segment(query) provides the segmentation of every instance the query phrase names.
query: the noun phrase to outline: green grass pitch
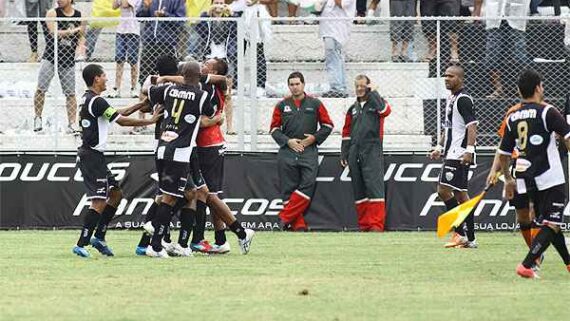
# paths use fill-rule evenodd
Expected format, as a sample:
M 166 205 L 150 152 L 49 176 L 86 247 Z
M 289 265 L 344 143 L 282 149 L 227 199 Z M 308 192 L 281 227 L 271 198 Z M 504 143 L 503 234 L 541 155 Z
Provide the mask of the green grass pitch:
M 513 270 L 526 253 L 526 246 L 518 233 L 478 233 L 479 249 L 444 249 L 434 233 L 405 233 L 393 232 L 381 234 L 349 233 L 256 233 L 250 255 L 240 256 L 235 236 L 228 232 L 233 252 L 223 256 L 200 256 L 162 260 L 134 256 L 134 250 L 140 232 L 126 231 L 109 231 L 107 239 L 117 255 L 113 258 L 103 258 L 91 248 L 92 258 L 84 259 L 74 256 L 71 252 L 78 231 L 0 231 L 0 320 L 134 320 L 454 320 L 568 320 L 569 311 L 570 277 L 554 249 L 549 248 L 539 280 L 518 279 Z

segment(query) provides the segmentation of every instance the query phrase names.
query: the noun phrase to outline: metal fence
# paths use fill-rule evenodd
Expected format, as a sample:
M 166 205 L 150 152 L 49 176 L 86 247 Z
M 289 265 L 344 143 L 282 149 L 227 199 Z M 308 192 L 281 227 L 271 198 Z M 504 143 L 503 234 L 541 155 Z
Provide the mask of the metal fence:
M 333 21 L 325 18 L 247 18 L 243 16 L 192 20 L 171 18 L 126 20 L 103 18 L 83 20 L 86 29 L 83 38 L 71 19 L 0 19 L 0 26 L 0 98 L 0 150 L 73 150 L 80 140 L 70 132 L 77 127 L 77 106 L 85 89 L 80 71 L 89 63 L 100 63 L 105 69 L 109 80 L 104 94 L 112 105 L 119 107 L 136 102 L 141 86 L 148 75 L 157 73 L 156 58 L 168 54 L 179 60 L 195 59 L 201 61 L 214 57 L 227 59 L 232 84 L 228 97 L 232 106 L 227 112 L 224 127 L 230 150 L 271 150 L 276 148 L 268 132 L 273 107 L 288 91 L 286 80 L 290 72 L 301 71 L 305 76 L 307 93 L 321 97 L 335 123 L 335 131 L 323 146 L 323 150 L 338 150 L 345 111 L 354 101 L 353 79 L 358 74 L 367 74 L 394 109 L 386 122 L 385 148 L 391 150 L 428 150 L 440 133 L 447 92 L 441 75 L 449 64 L 461 64 L 465 70 L 465 87 L 474 98 L 476 114 L 480 121 L 478 143 L 481 148 L 491 148 L 497 144 L 496 130 L 507 108 L 517 102 L 516 77 L 523 68 L 532 67 L 541 72 L 545 80 L 546 100 L 558 107 L 563 107 L 570 78 L 568 51 L 570 36 L 565 19 L 556 18 L 510 18 L 496 24 L 481 18 L 361 18 L 356 22 L 335 18 L 334 23 L 347 23 L 351 31 L 348 42 L 342 45 L 345 77 L 335 78 L 328 72 L 326 56 L 339 53 L 319 35 L 319 22 Z M 110 150 L 150 150 L 152 146 L 152 128 L 131 129 L 115 126 L 110 135 Z M 34 25 L 38 29 L 36 56 L 32 51 L 28 25 Z M 64 34 L 51 40 L 45 23 L 52 24 Z M 331 90 L 337 92 L 339 78 L 347 90 L 336 96 Z

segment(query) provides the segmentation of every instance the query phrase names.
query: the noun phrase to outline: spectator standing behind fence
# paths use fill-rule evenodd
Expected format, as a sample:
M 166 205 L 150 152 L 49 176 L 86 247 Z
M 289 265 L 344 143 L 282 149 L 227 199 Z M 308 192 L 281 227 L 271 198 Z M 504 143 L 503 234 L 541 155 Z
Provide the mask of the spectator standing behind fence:
M 49 9 L 52 8 L 53 2 L 52 0 L 25 0 L 26 16 L 30 18 L 34 18 L 45 17 Z M 27 24 L 27 31 L 28 37 L 30 44 L 31 53 L 28 62 L 32 63 L 37 62 L 39 58 L 38 53 L 38 21 L 29 21 Z M 44 36 L 47 43 L 47 38 L 48 32 L 46 24 L 44 21 L 40 22 Z
M 196 31 L 199 37 L 199 47 L 203 51 L 196 57 L 201 61 L 205 61 L 211 58 L 219 58 L 227 60 L 229 67 L 229 74 L 228 85 L 225 91 L 226 96 L 225 103 L 227 134 L 235 134 L 233 127 L 233 105 L 231 99 L 231 88 L 236 86 L 237 82 L 237 22 L 231 20 L 225 21 L 220 19 L 234 16 L 232 12 L 231 7 L 222 0 L 213 0 L 208 12 L 204 12 L 201 17 L 206 18 L 213 17 L 221 20 L 208 21 L 202 20 L 196 26 Z
M 232 17 L 232 12 L 229 5 L 225 4 L 223 0 L 213 0 L 212 5 L 209 10 L 201 15 L 202 18 L 219 18 L 216 20 L 201 20 L 196 26 L 196 30 L 199 36 L 201 52 L 196 58 L 200 61 L 204 61 L 211 58 L 222 58 L 228 60 L 230 69 L 230 75 L 235 78 L 235 72 L 237 61 L 237 26 L 235 21 L 229 20 L 222 20 L 223 18 Z
M 529 10 L 530 0 L 486 0 L 485 5 L 486 41 L 486 64 L 490 71 L 491 82 L 493 87 L 493 92 L 486 97 L 491 98 L 499 98 L 504 96 L 504 92 L 501 80 L 500 65 L 506 63 L 515 62 L 522 67 L 529 62 L 527 55 L 525 30 L 526 31 L 527 20 L 519 20 L 509 19 L 509 17 L 524 17 L 528 15 Z M 475 0 L 474 16 L 481 16 L 482 0 Z
M 140 38 L 140 25 L 138 21 L 134 20 L 136 17 L 136 9 L 140 3 L 140 0 L 114 0 L 112 7 L 115 9 L 120 8 L 121 16 L 121 20 L 116 31 L 115 52 L 116 72 L 115 85 L 108 97 L 113 98 L 121 97 L 122 76 L 125 62 L 129 62 L 131 69 L 131 78 L 130 97 L 134 98 L 138 97 L 138 93 L 136 89 L 137 85 L 138 69 L 138 58 Z
M 188 30 L 187 55 L 188 55 L 197 60 L 198 57 L 203 50 L 200 46 L 199 36 L 195 27 L 201 21 L 197 20 L 188 20 L 187 25 Z M 204 12 L 208 12 L 210 8 L 212 0 L 186 0 L 186 12 L 188 18 L 194 18 L 198 19 Z
M 420 12 L 422 17 L 455 17 L 460 15 L 460 0 L 420 0 Z M 424 57 L 424 61 L 430 61 L 435 58 L 437 51 L 437 21 L 422 21 L 422 30 L 428 41 L 429 47 L 427 55 Z M 440 25 L 442 34 L 449 35 L 449 40 L 451 44 L 451 62 L 458 62 L 459 57 L 458 46 L 458 36 L 454 29 L 457 24 L 455 21 L 442 21 Z M 441 41 L 442 47 L 440 51 L 444 56 L 448 54 L 448 42 L 446 37 L 441 37 Z
M 55 73 L 54 45 L 54 35 L 56 35 L 58 40 L 57 57 L 58 66 L 57 70 L 63 94 L 66 96 L 66 103 L 68 123 L 66 133 L 73 134 L 77 132 L 76 117 L 76 113 L 77 105 L 75 93 L 75 54 L 78 47 L 83 40 L 83 35 L 85 31 L 85 23 L 81 21 L 81 12 L 73 8 L 73 0 L 58 0 L 58 7 L 54 9 L 50 9 L 45 17 L 50 18 L 74 18 L 73 20 L 59 21 L 47 21 L 47 25 L 49 32 L 46 44 L 46 48 L 43 55 L 38 76 L 38 84 L 34 99 L 35 118 L 34 119 L 34 131 L 39 133 L 43 128 L 42 119 L 42 115 L 45 99 L 45 94 Z
M 246 0 L 246 6 L 243 14 L 244 16 L 246 32 L 246 47 L 256 44 L 257 70 L 257 87 L 256 96 L 260 97 L 265 95 L 265 91 L 267 75 L 267 68 L 264 45 L 272 36 L 270 16 L 266 5 L 268 5 L 275 2 L 275 0 Z
M 325 54 L 325 67 L 329 78 L 330 90 L 322 94 L 323 97 L 347 97 L 346 73 L 344 48 L 349 40 L 352 24 L 352 20 L 346 18 L 354 18 L 356 10 L 356 4 L 355 0 L 327 0 L 322 11 L 321 17 L 326 18 L 340 18 L 337 20 L 321 20 L 319 25 L 320 31 L 320 37 L 324 40 Z
M 184 0 L 143 0 L 137 10 L 137 17 L 152 17 L 157 18 L 156 21 L 143 22 L 142 36 L 142 50 L 140 64 L 139 83 L 143 83 L 146 78 L 153 73 L 153 68 L 156 57 L 164 55 L 169 55 L 174 57 L 178 57 L 176 50 L 178 39 L 183 26 L 183 21 L 170 21 L 165 19 L 174 18 L 186 17 L 186 8 Z
M 84 60 L 91 61 L 99 37 L 103 29 L 116 26 L 118 19 L 114 20 L 91 20 L 88 25 L 85 37 L 86 41 L 85 48 L 81 48 L 81 54 L 78 60 Z M 120 11 L 112 7 L 115 0 L 94 0 L 92 5 L 91 18 L 118 18 L 120 15 Z
M 385 118 L 391 113 L 391 107 L 372 86 L 369 78 L 365 75 L 358 75 L 355 80 L 355 91 L 357 99 L 347 112 L 342 132 L 341 159 L 341 166 L 349 167 L 359 227 L 361 231 L 369 231 L 380 232 L 384 231 L 385 219 L 385 187 L 384 182 L 383 131 Z
M 409 43 L 413 41 L 414 33 L 414 28 L 415 20 L 401 20 L 399 21 L 390 21 L 390 36 L 392 44 L 392 62 L 410 62 L 411 60 L 408 54 Z M 390 0 L 390 17 L 415 17 L 416 13 L 416 0 Z M 398 50 L 398 45 L 401 45 L 399 52 Z

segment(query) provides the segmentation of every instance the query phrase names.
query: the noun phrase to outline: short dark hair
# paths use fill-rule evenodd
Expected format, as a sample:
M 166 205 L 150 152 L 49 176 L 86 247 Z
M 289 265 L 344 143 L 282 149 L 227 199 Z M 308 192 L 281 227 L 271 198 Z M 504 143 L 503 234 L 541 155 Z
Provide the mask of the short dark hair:
M 303 83 L 304 85 L 305 81 L 304 77 L 302 73 L 298 71 L 294 71 L 296 72 L 292 72 L 288 77 L 287 82 L 289 85 L 289 80 L 295 78 L 299 78 L 302 84 Z
M 517 83 L 518 88 L 523 99 L 531 98 L 534 94 L 537 86 L 541 84 L 543 80 L 541 75 L 533 69 L 526 69 L 519 75 Z
M 93 86 L 95 79 L 97 76 L 101 76 L 104 72 L 103 68 L 101 65 L 95 64 L 89 64 L 83 69 L 82 76 L 87 86 L 89 87 Z
M 178 73 L 178 63 L 177 59 L 169 55 L 162 55 L 157 58 L 156 63 L 156 72 L 161 76 L 177 75 Z
M 222 75 L 223 76 L 227 75 L 228 71 L 228 65 L 225 59 L 219 58 L 214 58 L 214 59 L 216 62 L 216 71 L 218 75 Z

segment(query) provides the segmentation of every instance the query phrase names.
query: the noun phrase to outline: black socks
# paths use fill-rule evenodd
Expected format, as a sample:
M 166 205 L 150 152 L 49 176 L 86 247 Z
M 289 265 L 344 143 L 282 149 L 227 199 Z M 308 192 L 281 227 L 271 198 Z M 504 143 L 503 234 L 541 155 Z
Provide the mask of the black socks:
M 231 231 L 235 233 L 239 239 L 244 239 L 246 238 L 246 234 L 245 231 L 237 220 L 236 221 L 232 223 L 229 227 Z
M 181 227 L 179 233 L 179 237 L 178 242 L 182 247 L 187 248 L 188 246 L 188 240 L 194 224 L 195 216 L 196 211 L 192 209 L 188 208 L 182 208 L 180 212 L 180 219 Z
M 548 247 L 554 238 L 556 233 L 550 228 L 546 226 L 543 226 L 538 234 L 537 234 L 532 243 L 529 251 L 522 263 L 525 268 L 530 268 L 534 265 L 536 261 Z
M 206 220 L 206 204 L 198 199 L 196 207 L 196 216 L 195 223 L 193 230 L 192 243 L 196 244 L 205 239 L 204 235 Z
M 98 239 L 104 241 L 108 225 L 110 223 L 114 216 L 117 210 L 116 208 L 108 204 L 107 204 L 102 213 L 99 220 L 94 236 Z
M 161 203 L 158 207 L 157 213 L 155 218 L 153 221 L 153 225 L 155 229 L 154 233 L 151 239 L 151 244 L 154 251 L 158 251 L 162 250 L 161 242 L 166 232 L 166 230 L 170 223 L 172 217 L 173 211 L 173 207 L 165 203 Z
M 77 243 L 77 246 L 84 247 L 90 243 L 90 239 L 97 224 L 100 218 L 100 214 L 95 211 L 95 210 L 90 208 L 87 212 L 86 216 L 85 216 L 83 228 L 82 227 L 80 237 Z

